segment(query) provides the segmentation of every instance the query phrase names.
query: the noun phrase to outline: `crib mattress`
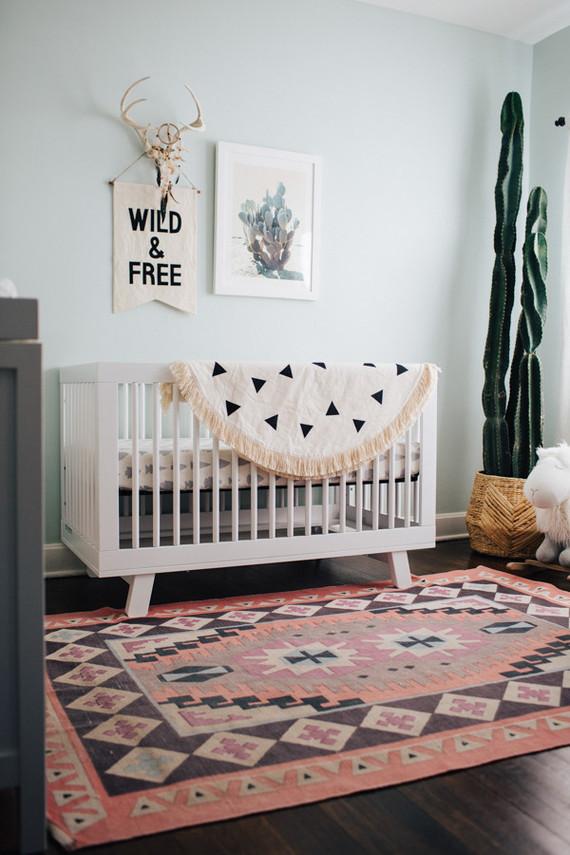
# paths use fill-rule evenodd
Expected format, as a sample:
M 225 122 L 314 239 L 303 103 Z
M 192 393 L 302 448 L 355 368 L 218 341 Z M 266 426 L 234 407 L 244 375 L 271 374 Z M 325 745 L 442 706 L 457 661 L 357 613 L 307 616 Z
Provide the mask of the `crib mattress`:
M 153 491 L 153 440 L 139 440 L 138 457 L 139 489 L 143 491 Z M 194 481 L 193 445 L 191 440 L 179 440 L 180 488 L 185 491 L 194 490 Z M 173 442 L 167 439 L 159 442 L 160 474 L 160 491 L 173 491 Z M 119 440 L 119 488 L 132 491 L 133 483 L 133 461 L 131 440 Z M 200 442 L 199 489 L 211 490 L 213 486 L 213 451 L 211 438 Z M 219 451 L 218 484 L 220 489 L 232 488 L 232 449 L 220 442 Z M 238 488 L 249 488 L 251 484 L 251 462 L 238 456 Z M 395 443 L 394 479 L 403 479 L 405 472 L 405 443 Z M 417 476 L 420 468 L 420 442 L 412 442 L 411 447 L 411 477 Z M 390 450 L 379 456 L 378 480 L 388 481 Z M 257 487 L 269 486 L 269 472 L 258 467 L 257 472 Z M 363 466 L 363 479 L 370 482 L 373 477 L 373 463 Z M 284 486 L 288 481 L 287 477 L 276 476 L 276 486 Z M 347 482 L 356 481 L 356 472 L 347 473 Z M 329 478 L 330 483 L 338 482 L 339 478 Z

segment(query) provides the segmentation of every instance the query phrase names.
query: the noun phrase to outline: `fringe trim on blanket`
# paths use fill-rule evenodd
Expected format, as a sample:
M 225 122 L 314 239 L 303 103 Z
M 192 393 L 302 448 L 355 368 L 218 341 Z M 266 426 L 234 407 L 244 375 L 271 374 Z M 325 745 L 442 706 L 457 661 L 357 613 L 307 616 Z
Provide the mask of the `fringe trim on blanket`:
M 212 433 L 238 452 L 245 459 L 276 475 L 308 479 L 318 479 L 350 472 L 384 452 L 416 421 L 436 386 L 438 370 L 437 366 L 428 363 L 424 364 L 417 382 L 409 398 L 394 419 L 374 437 L 357 446 L 318 458 L 302 457 L 272 450 L 253 440 L 214 411 L 205 399 L 188 362 L 176 361 L 170 367 L 182 397 Z M 162 407 L 167 410 L 173 399 L 173 384 L 162 384 Z

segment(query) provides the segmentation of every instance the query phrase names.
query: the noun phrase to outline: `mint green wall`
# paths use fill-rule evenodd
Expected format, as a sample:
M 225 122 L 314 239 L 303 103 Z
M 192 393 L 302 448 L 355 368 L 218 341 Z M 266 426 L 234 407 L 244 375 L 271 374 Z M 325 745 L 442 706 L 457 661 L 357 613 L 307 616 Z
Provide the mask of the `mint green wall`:
M 264 0 L 119 0 L 2 0 L 0 31 L 0 101 L 3 162 L 0 211 L 0 275 L 15 280 L 21 296 L 40 298 L 45 371 L 47 542 L 59 540 L 58 405 L 57 373 L 59 366 L 96 360 L 165 361 L 180 358 L 359 361 L 432 361 L 441 365 L 438 512 L 465 511 L 475 472 L 480 466 L 482 355 L 487 319 L 494 219 L 493 193 L 499 144 L 499 112 L 506 91 L 517 89 L 529 109 L 533 48 L 510 40 L 346 0 Z M 213 296 L 212 291 L 214 216 L 214 150 L 217 139 L 321 155 L 324 163 L 320 301 L 314 303 Z M 136 134 L 119 120 L 119 100 L 130 82 L 151 74 L 138 115 L 153 122 L 194 117 L 184 81 L 198 93 L 207 125 L 206 134 L 187 137 L 186 173 L 201 190 L 198 206 L 198 315 L 192 318 L 156 302 L 115 316 L 111 311 L 112 196 L 108 182 L 140 154 Z M 143 180 L 154 180 L 149 165 Z
M 531 184 L 544 186 L 549 196 L 548 230 L 547 234 L 549 251 L 548 296 L 548 314 L 540 353 L 545 377 L 545 445 L 554 444 L 562 440 L 570 441 L 570 436 L 560 436 L 557 421 L 557 409 L 561 328 L 560 273 L 562 211 L 563 207 L 563 188 L 570 129 L 570 122 L 563 128 L 555 126 L 554 121 L 560 116 L 570 117 L 570 27 L 535 45 L 534 54 L 532 91 L 531 137 Z

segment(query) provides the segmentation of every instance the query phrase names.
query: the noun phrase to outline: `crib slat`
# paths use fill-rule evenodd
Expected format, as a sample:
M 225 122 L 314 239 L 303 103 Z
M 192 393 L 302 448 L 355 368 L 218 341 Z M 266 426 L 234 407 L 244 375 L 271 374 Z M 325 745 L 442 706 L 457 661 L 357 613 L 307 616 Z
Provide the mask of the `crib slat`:
M 62 523 L 68 522 L 68 509 L 67 504 L 68 500 L 67 481 L 67 449 L 69 441 L 68 408 L 68 389 L 67 384 L 61 384 L 60 389 L 60 455 L 61 459 L 60 474 L 60 488 L 62 499 Z
M 193 526 L 193 543 L 196 544 L 200 543 L 200 423 L 198 418 L 194 413 L 193 418 L 193 456 L 192 460 L 193 464 L 192 514 Z
M 257 479 L 257 467 L 254 463 L 250 463 L 250 505 L 251 511 L 250 538 L 253 540 L 257 539 L 258 535 L 258 502 Z
M 372 530 L 378 530 L 380 509 L 380 498 L 379 491 L 380 493 L 379 480 L 379 457 L 378 455 L 374 458 L 373 465 L 372 490 Z
M 142 439 L 146 438 L 146 387 L 144 383 L 140 383 L 139 388 L 140 401 L 139 404 L 139 438 Z
M 322 533 L 327 534 L 329 530 L 330 520 L 329 490 L 329 477 L 322 479 Z
M 276 477 L 274 473 L 269 473 L 269 488 L 268 492 L 269 512 L 269 538 L 275 538 L 276 534 Z
M 239 541 L 239 488 L 238 490 L 239 470 L 238 455 L 236 451 L 232 449 L 231 460 L 232 471 L 231 500 L 232 526 L 232 541 Z
M 80 470 L 81 460 L 80 449 L 81 431 L 80 408 L 80 389 L 79 384 L 76 384 L 74 406 L 77 412 L 76 423 L 76 443 L 74 473 L 74 488 L 76 512 L 76 523 L 78 530 L 81 530 L 81 509 Z
M 85 455 L 80 451 L 78 458 L 78 499 L 79 521 L 79 528 L 81 532 L 85 532 Z M 77 403 L 79 432 L 79 448 L 81 448 L 85 440 L 86 421 L 85 414 L 85 407 L 84 384 L 78 384 L 78 399 Z
M 69 517 L 71 526 L 75 528 L 77 524 L 76 517 L 77 510 L 76 505 L 75 485 L 76 471 L 75 459 L 77 442 L 75 420 L 71 418 L 74 413 L 76 384 L 69 385 L 69 405 L 70 421 L 69 440 L 68 469 L 67 476 L 69 492 L 68 502 L 69 510 Z
M 139 474 L 139 383 L 131 383 L 131 444 L 132 478 L 131 502 L 132 548 L 139 548 L 140 542 L 139 501 L 139 487 L 140 483 Z
M 363 515 L 363 468 L 361 464 L 357 470 L 356 491 L 356 531 L 362 531 Z
M 173 487 L 173 543 L 175 546 L 180 545 L 181 540 L 180 535 L 180 409 L 179 390 L 176 384 L 173 387 L 173 455 L 172 459 Z
M 412 432 L 411 428 L 407 430 L 405 440 L 405 452 L 404 495 L 404 523 L 409 528 L 411 520 L 411 456 Z
M 219 473 L 219 437 L 213 436 L 212 459 L 212 539 L 214 543 L 218 543 L 220 536 L 220 506 Z
M 121 408 L 122 416 L 122 431 L 121 435 L 123 439 L 129 439 L 129 386 L 126 382 L 120 385 Z
M 287 479 L 287 536 L 291 538 L 294 534 L 294 524 L 295 502 L 295 491 L 293 479 Z
M 339 492 L 339 532 L 346 532 L 346 497 L 346 474 L 342 473 L 340 477 Z
M 153 485 L 153 498 L 152 502 L 153 512 L 153 546 L 160 546 L 160 521 L 161 505 L 160 482 L 160 447 L 159 443 L 160 435 L 160 388 L 158 383 L 153 383 L 152 390 L 152 449 L 153 471 L 152 481 Z
M 418 469 L 417 476 L 414 488 L 414 511 L 413 509 L 415 523 L 420 524 L 421 516 L 421 480 L 420 476 L 421 470 L 421 440 L 422 432 L 423 412 L 419 417 L 416 423 L 415 440 L 418 444 L 417 453 L 419 452 Z
M 95 459 L 93 451 L 96 447 L 96 416 L 94 392 L 92 385 L 86 386 L 87 408 L 87 447 L 89 450 L 86 456 L 88 461 L 87 468 L 87 476 L 88 480 L 87 489 L 87 500 L 88 504 L 87 521 L 87 532 L 88 538 L 92 544 L 95 540 L 95 521 L 96 517 L 95 506 Z
M 83 521 L 82 480 L 82 456 L 80 448 L 82 438 L 83 424 L 81 385 L 77 384 L 77 392 L 76 401 L 78 429 L 78 450 L 76 467 L 77 469 L 77 479 L 76 483 L 77 499 L 78 523 L 79 530 L 83 532 Z
M 387 510 L 388 522 L 388 528 L 394 528 L 395 522 L 395 504 L 396 496 L 395 471 L 395 446 L 393 443 L 389 450 L 388 459 L 388 464 L 389 468 L 388 475 L 388 506 Z
M 310 480 L 305 480 L 305 534 L 310 536 L 312 525 L 312 484 Z

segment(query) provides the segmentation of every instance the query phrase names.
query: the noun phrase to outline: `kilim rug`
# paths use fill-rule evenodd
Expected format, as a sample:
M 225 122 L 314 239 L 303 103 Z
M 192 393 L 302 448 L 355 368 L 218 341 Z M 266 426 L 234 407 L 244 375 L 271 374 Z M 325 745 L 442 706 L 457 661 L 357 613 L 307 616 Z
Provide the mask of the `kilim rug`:
M 152 607 L 147 618 L 131 620 L 112 609 L 46 618 L 48 687 L 47 749 L 48 818 L 52 834 L 67 848 L 76 848 L 325 799 L 403 782 L 570 743 L 570 595 L 548 585 L 483 568 L 415 579 L 412 586 L 401 591 L 380 583 Z

